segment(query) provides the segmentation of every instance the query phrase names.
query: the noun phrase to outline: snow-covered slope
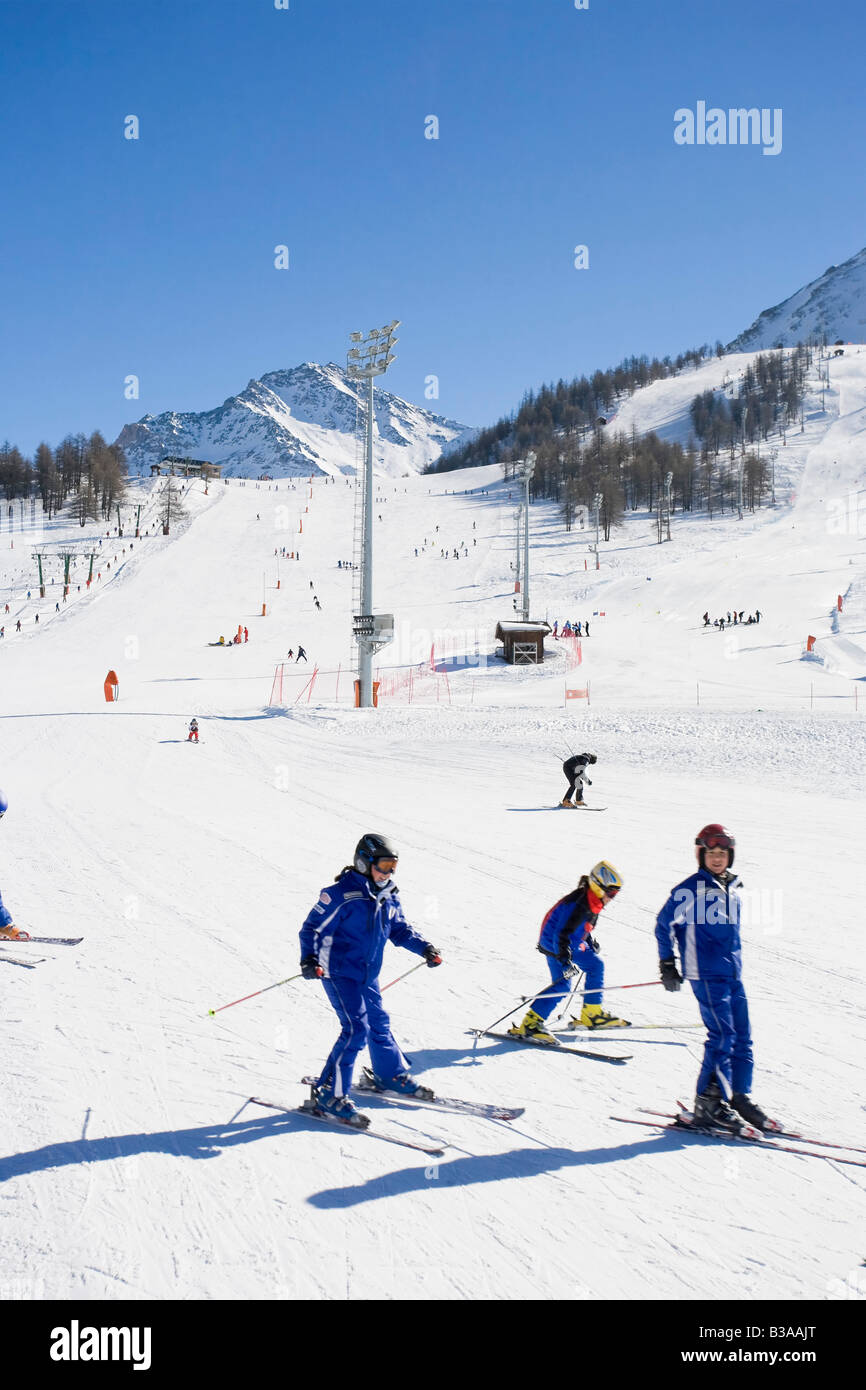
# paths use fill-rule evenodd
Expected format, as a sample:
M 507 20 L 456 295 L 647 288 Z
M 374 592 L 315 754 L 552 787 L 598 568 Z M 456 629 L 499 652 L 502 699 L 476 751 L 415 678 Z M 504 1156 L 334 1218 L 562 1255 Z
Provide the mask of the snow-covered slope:
M 356 464 L 356 412 L 359 388 L 338 365 L 306 363 L 293 369 L 268 373 L 213 410 L 200 413 L 165 412 L 125 426 L 116 442 L 124 448 L 131 474 L 145 473 L 165 455 L 199 458 L 222 464 L 224 476 L 279 478 L 353 472 Z M 377 448 L 381 471 L 393 476 L 421 472 L 445 447 L 463 442 L 473 430 L 405 401 L 384 390 L 374 390 L 378 439 Z
M 866 247 L 841 265 L 829 267 L 823 274 L 774 307 L 764 310 L 753 324 L 728 345 L 728 352 L 748 351 L 779 346 L 794 346 L 798 341 L 821 340 L 824 335 L 830 344 L 837 340 L 863 342 L 866 337 Z
M 635 515 L 601 547 L 601 569 L 586 568 L 588 536 L 565 532 L 555 506 L 532 507 L 533 611 L 591 621 L 573 684 L 590 683 L 592 701 L 564 701 L 566 658 L 554 641 L 542 669 L 505 669 L 493 656 L 493 628 L 513 605 L 514 491 L 492 468 L 379 482 L 376 516 L 376 610 L 396 613 L 396 640 L 380 663 L 422 662 L 434 645 L 441 673 L 365 712 L 348 702 L 353 575 L 337 563 L 350 554 L 355 490 L 341 480 L 187 487 L 188 522 L 173 536 L 103 537 L 98 584 L 60 599 L 29 600 L 31 535 L 2 532 L 0 598 L 11 605 L 0 650 L 0 780 L 11 806 L 0 827 L 0 887 L 17 922 L 40 934 L 85 934 L 81 948 L 14 947 L 15 956 L 46 957 L 31 971 L 0 964 L 5 1072 L 0 1176 L 2 1285 L 12 1298 L 354 1300 L 795 1300 L 861 1296 L 865 1168 L 695 1140 L 615 1121 L 690 1098 L 703 1048 L 701 1030 L 606 1035 L 583 1045 L 631 1056 L 624 1066 L 524 1051 L 470 1035 L 546 982 L 535 944 L 542 915 L 601 856 L 618 866 L 626 886 L 597 927 L 607 969 L 607 1006 L 651 1024 L 695 1024 L 692 993 L 611 987 L 657 979 L 654 917 L 670 888 L 692 870 L 694 831 L 712 819 L 732 826 L 745 890 L 744 960 L 756 1050 L 755 1098 L 807 1132 L 863 1146 L 864 949 L 861 937 L 863 706 L 866 557 L 856 503 L 864 481 L 866 350 L 833 363 L 824 414 L 813 389 L 803 436 L 789 436 L 778 509 L 737 520 L 675 516 L 672 543 L 656 545 L 651 517 Z M 248 1104 L 253 1094 L 297 1104 L 302 1075 L 319 1068 L 337 1036 L 336 1019 L 317 983 L 297 980 L 209 1018 L 207 1011 L 297 973 L 299 924 L 366 828 L 389 832 L 400 846 L 399 883 L 407 917 L 443 951 L 442 968 L 418 971 L 386 994 L 395 1032 L 419 1077 L 443 1094 L 526 1106 L 513 1125 L 369 1101 L 374 1122 L 445 1141 L 441 1160 Z M 589 796 L 602 815 L 558 812 L 561 756 L 585 746 L 599 755 Z M 302 642 L 311 662 L 293 663 L 284 707 L 268 706 L 275 665 Z M 677 422 L 676 403 L 648 390 L 629 403 L 636 419 Z M 699 615 L 737 607 L 763 613 L 760 625 L 705 631 Z M 416 963 L 389 947 L 383 983 Z M 250 642 L 225 649 L 207 645 L 242 624 Z M 106 704 L 101 683 L 110 667 L 120 676 L 119 701 Z M 202 726 L 201 747 L 185 743 L 190 716 Z

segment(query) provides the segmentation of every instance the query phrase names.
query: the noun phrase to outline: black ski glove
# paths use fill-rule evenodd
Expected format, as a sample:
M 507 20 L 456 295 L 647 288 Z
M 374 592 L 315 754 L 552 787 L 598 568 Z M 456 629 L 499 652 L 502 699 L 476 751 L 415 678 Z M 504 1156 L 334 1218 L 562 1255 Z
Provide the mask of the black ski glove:
M 585 781 L 587 785 L 591 786 L 592 784 L 592 780 L 585 776 L 584 781 Z
M 442 958 L 437 949 L 430 944 L 428 944 L 425 949 L 423 955 L 428 967 L 433 968 L 442 964 Z
M 675 960 L 672 958 L 660 960 L 660 972 L 662 983 L 667 991 L 677 991 L 681 988 L 682 982 L 682 978 L 677 969 Z
M 561 957 L 557 958 L 562 970 L 562 979 L 568 979 L 580 972 L 580 967 L 576 964 L 570 956 L 566 957 Z
M 322 978 L 324 973 L 315 955 L 309 955 L 301 960 L 300 965 L 302 974 L 304 978 L 309 980 Z
M 596 954 L 600 952 L 600 944 L 591 933 L 585 937 L 584 946 L 594 953 Z

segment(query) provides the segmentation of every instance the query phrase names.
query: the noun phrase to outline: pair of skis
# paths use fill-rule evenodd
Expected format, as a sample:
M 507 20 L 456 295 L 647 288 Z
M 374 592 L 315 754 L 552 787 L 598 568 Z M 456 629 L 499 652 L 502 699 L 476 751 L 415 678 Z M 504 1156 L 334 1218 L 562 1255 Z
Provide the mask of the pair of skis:
M 743 1131 L 736 1135 L 722 1129 L 695 1124 L 693 1114 L 682 1106 L 677 1113 L 656 1111 L 645 1107 L 639 1107 L 641 1113 L 659 1117 L 651 1120 L 645 1120 L 615 1115 L 610 1118 L 616 1121 L 675 1131 L 696 1138 L 714 1139 L 759 1146 L 763 1149 L 770 1149 L 857 1166 L 866 1167 L 866 1158 L 859 1159 L 843 1157 L 836 1153 L 824 1153 L 815 1151 L 821 1148 L 866 1154 L 866 1149 L 810 1136 L 773 1124 L 773 1128 L 763 1131 L 745 1124 Z M 815 1145 L 815 1149 L 803 1148 L 778 1141 L 791 1138 L 802 1144 Z
M 632 1054 L 616 1055 L 580 1048 L 558 1042 L 552 1043 L 543 1043 L 531 1037 L 521 1037 L 505 1032 L 474 1029 L 470 1031 L 478 1038 L 487 1037 L 524 1046 L 531 1046 L 552 1053 L 564 1053 L 612 1064 L 623 1064 L 632 1058 Z
M 70 946 L 79 944 L 84 937 L 71 938 L 38 936 L 29 936 L 25 938 L 0 938 L 0 943 L 4 948 L 7 943 L 16 945 L 39 944 L 66 945 Z M 42 963 L 45 958 L 39 958 L 27 960 L 16 956 L 10 955 L 3 949 L 0 953 L 0 962 L 26 969 L 35 969 L 37 964 Z
M 519 1118 L 524 1112 L 523 1108 L 508 1107 L 447 1097 L 434 1096 L 421 1098 L 389 1090 L 374 1083 L 373 1074 L 365 1068 L 362 1079 L 353 1089 L 356 1094 L 379 1097 L 383 1101 L 400 1105 L 419 1106 L 491 1120 L 510 1121 Z M 448 1142 L 426 1143 L 402 1138 L 371 1125 L 360 1127 L 316 1107 L 314 1097 L 295 1107 L 251 1096 L 250 1103 L 289 1113 L 301 1112 L 311 1118 L 359 1133 L 364 1134 L 436 1157 L 442 1157 Z M 302 1077 L 303 1084 L 315 1087 L 318 1078 Z

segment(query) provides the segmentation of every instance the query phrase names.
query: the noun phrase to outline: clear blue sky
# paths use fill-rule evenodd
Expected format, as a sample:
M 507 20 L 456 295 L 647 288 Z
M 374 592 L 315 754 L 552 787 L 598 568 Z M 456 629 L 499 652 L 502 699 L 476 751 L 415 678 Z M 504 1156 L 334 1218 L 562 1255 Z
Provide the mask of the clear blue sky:
M 265 372 L 307 360 L 344 361 L 349 331 L 404 321 L 388 388 L 468 424 L 485 424 L 515 407 L 528 387 L 609 365 L 632 353 L 664 354 L 734 336 L 759 313 L 866 245 L 864 53 L 866 20 L 861 0 L 591 0 L 583 11 L 570 0 L 291 0 L 288 11 L 259 0 L 0 0 L 0 434 L 28 452 L 71 431 L 99 429 L 110 439 L 144 412 L 209 409 Z M 701 101 L 720 107 L 783 108 L 783 149 L 773 158 L 756 147 L 677 146 L 673 112 Z M 589 270 L 573 269 L 575 245 L 589 245 Z M 289 246 L 290 270 L 274 269 L 274 246 Z M 124 378 L 140 377 L 140 399 L 124 399 Z M 439 401 L 424 401 L 425 377 L 440 380 Z M 128 115 L 140 119 L 140 139 L 123 138 Z M 439 118 L 439 140 L 424 139 L 429 115 Z

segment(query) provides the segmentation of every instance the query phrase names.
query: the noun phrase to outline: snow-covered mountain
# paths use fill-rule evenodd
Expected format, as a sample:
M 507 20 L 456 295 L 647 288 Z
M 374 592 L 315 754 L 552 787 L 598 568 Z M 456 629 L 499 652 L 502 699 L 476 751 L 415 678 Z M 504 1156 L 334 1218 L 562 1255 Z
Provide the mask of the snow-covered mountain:
M 245 389 L 215 409 L 199 413 L 168 411 L 125 426 L 116 441 L 126 452 L 130 474 L 143 474 L 166 454 L 199 458 L 222 464 L 224 475 L 248 477 L 351 473 L 356 466 L 356 408 L 362 386 L 350 379 L 339 365 L 306 363 L 289 370 L 275 371 L 250 381 Z M 455 421 L 441 417 L 381 389 L 374 390 L 377 431 L 376 467 L 392 477 L 418 473 L 447 447 L 465 440 L 473 431 Z
M 753 324 L 728 345 L 728 351 L 753 351 L 778 345 L 791 346 L 810 337 L 826 335 L 828 342 L 838 340 L 863 342 L 866 337 L 866 247 L 841 265 L 829 267 L 819 278 L 808 284 L 779 304 L 763 311 Z

